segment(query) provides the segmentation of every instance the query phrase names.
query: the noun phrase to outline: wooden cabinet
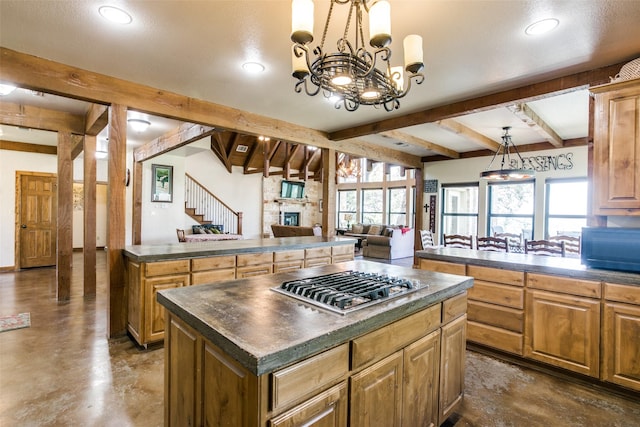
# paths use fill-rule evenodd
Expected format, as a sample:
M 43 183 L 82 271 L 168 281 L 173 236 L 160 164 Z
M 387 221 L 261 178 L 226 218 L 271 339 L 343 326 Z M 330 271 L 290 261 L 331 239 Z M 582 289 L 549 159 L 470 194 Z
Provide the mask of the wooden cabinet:
M 419 262 L 419 267 L 420 269 L 452 274 L 465 275 L 466 271 L 464 264 L 460 264 L 442 261 L 433 260 L 421 258 Z
M 513 271 L 480 266 L 468 265 L 466 274 L 474 278 L 474 287 L 469 290 L 468 324 L 467 337 L 469 341 L 484 345 L 521 356 L 523 355 L 524 309 L 524 272 Z
M 331 256 L 332 251 L 331 247 L 318 247 L 316 248 L 305 249 L 305 268 L 329 265 L 332 263 Z
M 335 263 L 350 261 L 354 260 L 354 247 L 351 245 L 343 245 L 341 246 L 333 246 L 331 254 L 332 260 L 332 264 L 337 264 Z
M 347 382 L 345 381 L 319 394 L 315 397 L 283 414 L 271 420 L 269 425 L 272 427 L 296 427 L 300 426 L 319 427 L 347 427 L 347 408 L 348 403 L 347 388 Z
M 597 215 L 640 215 L 640 78 L 592 88 L 591 91 L 595 94 L 593 186 L 593 213 Z
M 244 278 L 256 276 L 272 274 L 273 272 L 273 252 L 264 252 L 260 253 L 253 253 L 237 255 L 236 267 L 236 278 Z
M 466 336 L 467 316 L 463 315 L 455 320 L 443 326 L 441 333 L 441 357 L 439 395 L 439 418 L 438 425 L 442 424 L 449 416 L 451 416 L 462 402 L 464 391 Z
M 640 287 L 605 283 L 605 298 L 603 332 L 603 360 L 602 379 L 640 392 Z
M 202 258 L 196 258 L 191 260 L 191 284 L 195 285 L 211 283 L 218 281 L 235 279 L 236 259 L 236 255 L 230 255 L 226 256 L 218 256 Z
M 274 252 L 274 273 L 296 270 L 304 268 L 304 249 L 298 250 L 284 251 Z

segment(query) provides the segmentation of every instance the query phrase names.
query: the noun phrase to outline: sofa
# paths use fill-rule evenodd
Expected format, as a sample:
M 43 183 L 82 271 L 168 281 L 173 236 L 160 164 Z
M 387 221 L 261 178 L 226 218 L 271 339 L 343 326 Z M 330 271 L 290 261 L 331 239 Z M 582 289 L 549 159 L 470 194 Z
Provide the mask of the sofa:
M 372 224 L 355 224 L 350 231 L 344 233 L 344 235 L 358 238 L 361 243 L 363 256 L 384 259 L 394 259 L 410 257 L 414 256 L 415 234 L 415 229 L 401 226 L 396 226 Z
M 307 227 L 305 226 L 296 226 L 286 225 L 272 224 L 271 226 L 272 232 L 274 237 L 287 237 L 310 236 L 322 236 L 322 230 L 320 226 Z

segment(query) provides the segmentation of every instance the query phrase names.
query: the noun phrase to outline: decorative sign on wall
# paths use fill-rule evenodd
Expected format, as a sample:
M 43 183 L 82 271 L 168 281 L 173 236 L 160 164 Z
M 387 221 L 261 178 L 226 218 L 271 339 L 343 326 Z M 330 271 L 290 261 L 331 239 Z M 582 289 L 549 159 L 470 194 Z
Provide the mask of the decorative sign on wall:
M 438 185 L 438 180 L 424 180 L 424 188 L 423 192 L 426 193 L 437 193 Z
M 542 172 L 554 170 L 570 170 L 574 167 L 573 160 L 573 152 L 561 154 L 551 156 L 540 156 L 522 157 L 522 163 L 520 166 L 518 159 L 512 159 L 510 167 L 516 169 L 531 169 L 537 172 Z
M 436 219 L 436 195 L 431 195 L 430 198 L 430 203 L 429 208 L 430 206 L 429 219 L 429 230 L 433 233 L 435 233 Z

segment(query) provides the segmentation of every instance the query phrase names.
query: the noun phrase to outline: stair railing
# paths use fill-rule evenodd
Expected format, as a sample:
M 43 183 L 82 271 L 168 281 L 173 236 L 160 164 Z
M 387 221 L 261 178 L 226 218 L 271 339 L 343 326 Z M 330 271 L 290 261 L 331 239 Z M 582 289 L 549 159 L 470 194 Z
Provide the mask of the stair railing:
M 218 224 L 222 225 L 225 233 L 236 234 L 242 234 L 242 212 L 236 212 L 209 191 L 201 184 L 188 174 L 185 174 L 185 209 L 195 209 L 196 215 L 201 216 L 203 223 Z

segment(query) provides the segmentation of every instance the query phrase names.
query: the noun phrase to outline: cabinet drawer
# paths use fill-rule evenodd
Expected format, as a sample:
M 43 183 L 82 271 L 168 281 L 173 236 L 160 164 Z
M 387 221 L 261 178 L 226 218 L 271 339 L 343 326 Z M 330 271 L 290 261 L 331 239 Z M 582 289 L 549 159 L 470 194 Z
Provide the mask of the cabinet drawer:
M 273 273 L 273 264 L 268 264 L 266 265 L 257 265 L 242 267 L 238 267 L 236 270 L 236 278 L 246 278 L 256 276 L 267 275 Z
M 192 263 L 191 268 L 192 271 L 200 271 L 209 270 L 230 268 L 234 268 L 236 263 L 236 259 L 235 255 L 230 255 L 228 256 L 220 256 L 204 258 L 200 258 L 192 259 Z
M 606 300 L 628 303 L 633 304 L 640 305 L 640 286 L 635 286 L 623 285 L 608 283 L 604 283 L 604 295 Z
M 305 396 L 320 390 L 325 386 L 339 380 L 349 371 L 349 347 L 346 343 L 339 346 L 278 371 L 272 373 L 272 409 L 277 409 Z
M 468 301 L 468 320 L 508 330 L 519 333 L 524 333 L 524 317 L 523 310 L 516 309 L 475 301 Z
M 453 274 L 462 275 L 466 275 L 465 271 L 466 269 L 464 264 L 459 264 L 441 261 L 432 260 L 424 259 L 420 259 L 420 264 L 419 262 L 420 269 Z
M 443 302 L 442 315 L 442 324 L 447 323 L 463 314 L 467 312 L 467 293 L 465 292 L 461 294 L 448 299 Z
M 225 269 L 213 270 L 197 272 L 192 273 L 191 277 L 192 277 L 191 281 L 192 285 L 197 285 L 211 283 L 226 280 L 231 280 L 235 279 L 235 268 Z
M 283 272 L 294 270 L 298 270 L 304 268 L 304 260 L 300 259 L 301 260 L 296 260 L 285 262 L 279 262 L 274 264 L 274 273 Z
M 273 262 L 279 262 L 295 260 L 304 260 L 304 249 L 299 249 L 301 250 L 283 251 L 274 252 Z
M 522 356 L 523 354 L 523 335 L 518 333 L 474 322 L 469 320 L 467 324 L 467 339 L 470 341 Z
M 243 267 L 252 265 L 269 264 L 273 263 L 273 252 L 262 252 L 260 253 L 254 253 L 237 255 L 237 267 Z
M 473 277 L 478 280 L 493 282 L 523 287 L 524 285 L 524 272 L 515 271 L 471 265 L 467 265 L 466 275 Z
M 319 266 L 330 265 L 331 263 L 331 257 L 323 257 L 321 258 L 313 258 L 309 259 L 309 258 L 305 260 L 305 268 L 307 268 Z
M 474 282 L 474 286 L 468 290 L 468 298 L 471 300 L 486 302 L 512 308 L 523 309 L 524 307 L 524 289 L 522 288 L 475 280 Z
M 600 298 L 602 294 L 600 282 L 577 279 L 567 277 L 546 275 L 534 273 L 527 273 L 527 287 L 558 292 L 568 294 L 596 298 Z
M 158 276 L 175 274 L 182 273 L 189 273 L 190 260 L 176 260 L 174 261 L 164 261 L 158 262 L 146 263 L 145 272 L 146 277 Z
M 348 405 L 348 386 L 346 380 L 336 385 L 283 414 L 276 417 L 269 422 L 269 427 L 286 427 L 309 426 L 330 426 L 341 427 L 347 425 Z
M 348 254 L 333 255 L 332 258 L 332 263 L 334 264 L 342 262 L 354 261 L 354 253 L 352 252 Z
M 361 337 L 357 338 L 352 341 L 352 369 L 357 369 L 380 359 L 410 344 L 426 335 L 440 326 L 441 312 L 441 304 L 436 304 L 421 311 Z
M 354 245 L 340 245 L 336 246 L 332 246 L 332 254 L 335 258 L 336 255 L 352 255 L 353 257 L 354 251 Z
M 305 249 L 305 257 L 306 259 L 315 258 L 330 257 L 332 249 L 331 246 L 325 246 L 327 247 L 322 247 Z

